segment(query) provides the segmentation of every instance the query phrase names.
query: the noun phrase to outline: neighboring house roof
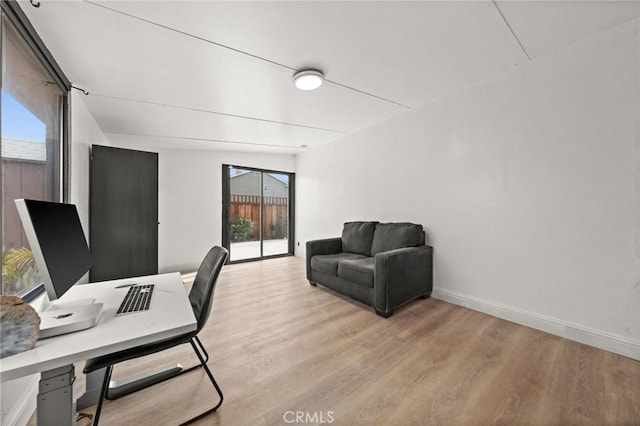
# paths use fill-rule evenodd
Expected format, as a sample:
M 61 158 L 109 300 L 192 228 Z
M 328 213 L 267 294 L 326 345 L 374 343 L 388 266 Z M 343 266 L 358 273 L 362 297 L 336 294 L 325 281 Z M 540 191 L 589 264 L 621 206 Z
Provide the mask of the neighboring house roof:
M 230 183 L 231 194 L 236 195 L 244 195 L 257 196 L 262 195 L 272 197 L 288 197 L 288 185 L 269 173 L 265 172 L 261 187 L 260 172 L 248 172 L 231 176 Z
M 233 173 L 236 173 L 232 175 L 231 178 L 233 178 L 244 175 L 252 172 L 248 170 L 233 169 Z
M 289 179 L 284 175 L 279 173 L 265 173 L 271 178 L 273 178 L 281 182 L 286 186 L 287 184 L 287 180 L 285 179 Z M 232 179 L 253 173 L 260 173 L 249 170 L 234 169 L 234 173 L 236 173 L 229 177 Z
M 1 142 L 2 148 L 2 159 L 8 159 L 28 161 L 46 162 L 46 143 L 27 141 L 7 138 L 3 138 Z

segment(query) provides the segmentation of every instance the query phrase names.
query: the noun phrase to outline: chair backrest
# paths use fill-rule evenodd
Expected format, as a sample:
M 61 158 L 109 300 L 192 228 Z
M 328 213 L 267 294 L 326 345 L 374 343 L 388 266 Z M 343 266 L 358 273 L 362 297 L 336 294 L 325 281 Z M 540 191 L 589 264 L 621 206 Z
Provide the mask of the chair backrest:
M 228 255 L 228 251 L 224 247 L 214 246 L 206 255 L 197 272 L 193 285 L 189 294 L 189 299 L 197 321 L 197 332 L 201 331 L 208 319 L 213 302 L 213 297 L 217 279 Z

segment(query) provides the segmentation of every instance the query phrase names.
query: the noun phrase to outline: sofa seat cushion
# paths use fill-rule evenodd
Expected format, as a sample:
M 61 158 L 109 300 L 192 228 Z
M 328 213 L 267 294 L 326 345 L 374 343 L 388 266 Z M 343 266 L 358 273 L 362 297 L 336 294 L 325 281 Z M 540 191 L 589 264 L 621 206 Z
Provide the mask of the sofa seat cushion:
M 343 261 L 356 260 L 366 258 L 366 256 L 359 254 L 342 252 L 342 253 L 327 255 L 316 255 L 311 258 L 311 269 L 331 275 L 337 276 L 338 264 Z
M 409 223 L 379 223 L 376 227 L 372 243 L 371 252 L 371 257 L 379 253 L 401 248 L 424 245 L 425 241 L 424 231 L 422 225 Z
M 342 278 L 352 282 L 356 284 L 370 288 L 374 287 L 374 257 L 368 257 L 368 258 L 352 260 L 344 260 L 339 263 L 338 268 L 337 275 Z

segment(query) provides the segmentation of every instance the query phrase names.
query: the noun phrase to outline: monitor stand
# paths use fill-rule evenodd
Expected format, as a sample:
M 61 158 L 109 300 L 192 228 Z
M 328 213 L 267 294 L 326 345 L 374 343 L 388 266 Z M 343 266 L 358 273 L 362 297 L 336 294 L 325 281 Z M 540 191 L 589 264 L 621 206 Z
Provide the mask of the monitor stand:
M 40 313 L 41 322 L 40 327 L 40 339 L 46 338 L 69 333 L 93 327 L 101 319 L 103 311 L 103 303 L 94 303 L 94 299 L 84 299 L 82 300 L 67 302 L 50 302 L 46 300 Z

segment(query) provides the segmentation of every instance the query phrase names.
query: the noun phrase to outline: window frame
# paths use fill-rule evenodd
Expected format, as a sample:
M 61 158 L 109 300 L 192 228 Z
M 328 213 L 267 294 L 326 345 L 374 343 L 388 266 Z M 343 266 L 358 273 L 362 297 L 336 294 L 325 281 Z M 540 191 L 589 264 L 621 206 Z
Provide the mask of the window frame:
M 60 195 L 61 202 L 68 202 L 70 182 L 69 164 L 70 152 L 70 111 L 69 94 L 71 87 L 71 83 L 59 66 L 16 0 L 2 0 L 0 5 L 2 14 L 19 34 L 61 91 L 62 95 L 60 133 L 60 161 L 59 165 Z M 44 285 L 41 284 L 29 290 L 21 296 L 28 304 L 44 293 Z M 0 44 L 2 35 L 2 19 L 0 19 Z M 2 221 L 3 208 L 0 208 L 0 221 Z M 2 228 L 0 226 L 0 240 L 3 239 Z M 0 56 L 0 67 L 2 59 Z

